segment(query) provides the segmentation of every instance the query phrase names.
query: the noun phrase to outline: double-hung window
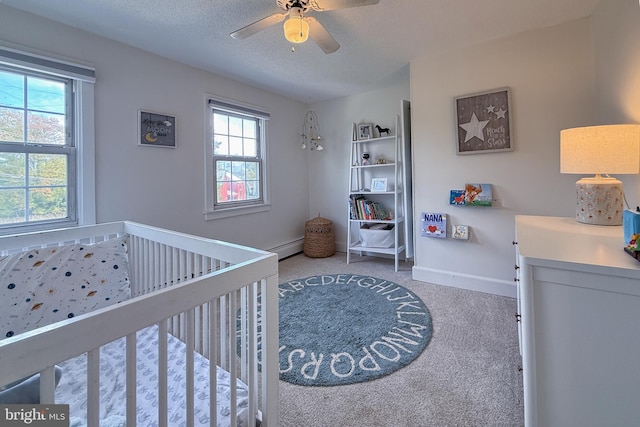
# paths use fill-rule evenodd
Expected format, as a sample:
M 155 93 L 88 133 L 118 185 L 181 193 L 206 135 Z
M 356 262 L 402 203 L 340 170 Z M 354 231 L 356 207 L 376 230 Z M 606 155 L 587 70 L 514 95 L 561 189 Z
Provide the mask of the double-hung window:
M 207 217 L 212 218 L 259 211 L 268 209 L 268 202 L 265 167 L 266 159 L 266 125 L 270 114 L 256 109 L 211 99 L 208 106 L 208 112 L 211 129 L 207 139 L 207 180 L 206 191 Z
M 82 102 L 82 80 L 73 77 L 74 71 L 88 74 L 83 78 L 91 80 L 93 71 L 88 69 L 74 69 L 71 65 L 2 48 L 0 46 L 0 233 L 8 233 L 74 225 L 87 219 L 87 208 L 83 209 L 83 193 L 79 190 L 82 185 L 93 180 L 84 181 L 79 173 L 87 164 L 82 162 L 79 147 L 83 112 L 87 111 Z

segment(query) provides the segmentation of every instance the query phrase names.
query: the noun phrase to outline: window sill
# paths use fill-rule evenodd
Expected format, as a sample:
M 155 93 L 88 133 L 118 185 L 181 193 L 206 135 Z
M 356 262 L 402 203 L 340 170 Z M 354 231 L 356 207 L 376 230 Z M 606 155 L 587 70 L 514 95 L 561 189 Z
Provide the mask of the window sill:
M 271 203 L 264 203 L 264 204 L 248 206 L 228 208 L 204 212 L 205 220 L 211 220 L 241 215 L 250 214 L 267 211 L 271 209 Z
M 57 229 L 75 227 L 79 225 L 78 221 L 60 220 L 51 220 L 53 221 L 40 222 L 36 222 L 25 224 L 23 223 L 19 225 L 11 226 L 4 226 L 0 227 L 0 236 L 5 236 L 9 235 L 30 233 L 43 232 Z

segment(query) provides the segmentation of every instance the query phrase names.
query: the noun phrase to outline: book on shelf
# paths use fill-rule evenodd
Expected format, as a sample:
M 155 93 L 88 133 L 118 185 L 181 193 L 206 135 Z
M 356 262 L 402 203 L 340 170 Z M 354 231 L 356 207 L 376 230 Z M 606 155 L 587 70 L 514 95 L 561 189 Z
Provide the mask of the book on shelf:
M 349 197 L 350 219 L 355 220 L 392 220 L 391 215 L 386 210 L 382 204 L 377 202 L 366 199 L 363 195 L 353 195 Z

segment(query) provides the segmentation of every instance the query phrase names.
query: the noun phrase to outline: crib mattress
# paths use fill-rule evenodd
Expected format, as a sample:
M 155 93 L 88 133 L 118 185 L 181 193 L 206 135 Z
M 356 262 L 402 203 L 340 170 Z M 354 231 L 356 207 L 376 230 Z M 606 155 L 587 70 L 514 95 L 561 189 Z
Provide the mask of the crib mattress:
M 102 347 L 100 351 L 100 426 L 124 426 L 126 393 L 125 352 L 126 341 L 124 337 Z M 137 425 L 155 427 L 158 423 L 158 327 L 154 325 L 137 332 Z M 71 427 L 86 426 L 87 393 L 86 382 L 86 355 L 82 355 L 59 364 L 63 368 L 62 378 L 56 390 L 56 403 L 70 405 L 70 413 Z M 186 344 L 168 333 L 168 425 L 186 425 Z M 194 356 L 195 385 L 194 422 L 195 426 L 210 426 L 209 398 L 209 360 L 196 352 Z M 232 379 L 228 372 L 217 366 L 217 426 L 226 426 L 230 425 L 230 387 Z M 246 385 L 237 380 L 237 392 L 238 426 L 247 426 L 248 389 Z

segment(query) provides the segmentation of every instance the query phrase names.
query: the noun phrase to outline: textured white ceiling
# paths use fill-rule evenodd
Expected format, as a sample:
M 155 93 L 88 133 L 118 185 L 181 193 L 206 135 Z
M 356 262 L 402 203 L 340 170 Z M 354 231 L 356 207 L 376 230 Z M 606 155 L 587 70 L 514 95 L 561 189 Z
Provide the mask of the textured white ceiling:
M 274 0 L 0 0 L 5 5 L 38 15 L 203 69 L 308 103 L 349 95 L 372 89 L 385 81 L 415 58 L 502 37 L 536 28 L 550 26 L 588 16 L 600 0 L 382 0 L 376 5 L 321 12 L 311 12 L 342 46 L 337 52 L 327 55 L 310 40 L 291 51 L 292 45 L 284 39 L 281 23 L 243 40 L 231 39 L 229 33 L 280 10 Z

